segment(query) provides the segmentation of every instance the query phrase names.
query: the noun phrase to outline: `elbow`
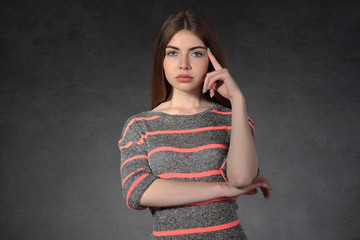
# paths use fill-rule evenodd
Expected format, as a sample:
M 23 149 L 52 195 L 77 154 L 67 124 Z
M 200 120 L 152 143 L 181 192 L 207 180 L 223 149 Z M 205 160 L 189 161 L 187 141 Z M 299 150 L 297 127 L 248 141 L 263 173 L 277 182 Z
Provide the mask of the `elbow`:
M 238 188 L 245 188 L 251 185 L 257 177 L 259 173 L 259 169 L 257 165 L 256 167 L 256 171 L 248 171 L 238 172 L 228 171 L 227 178 L 228 176 L 228 182 L 229 182 L 231 186 Z
M 245 188 L 252 184 L 254 180 L 255 176 L 253 176 L 249 174 L 249 175 L 244 176 L 240 177 L 230 177 L 229 175 L 229 182 L 231 186 L 238 188 Z
M 125 190 L 123 195 L 125 203 L 128 208 L 132 210 L 143 210 L 147 208 L 147 207 L 142 205 L 141 202 L 141 200 L 138 195 L 128 194 L 130 193 L 126 191 Z
M 251 178 L 244 178 L 242 179 L 232 179 L 234 180 L 229 179 L 229 181 L 230 185 L 236 188 L 245 188 L 252 184 L 253 179 Z

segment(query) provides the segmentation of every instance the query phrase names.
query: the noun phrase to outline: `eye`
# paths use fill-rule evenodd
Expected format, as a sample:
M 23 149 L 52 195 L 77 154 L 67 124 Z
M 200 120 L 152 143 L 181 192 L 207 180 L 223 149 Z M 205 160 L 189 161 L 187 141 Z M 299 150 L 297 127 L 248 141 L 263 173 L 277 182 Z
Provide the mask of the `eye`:
M 194 52 L 190 55 L 197 57 L 200 57 L 204 55 L 200 52 Z
M 177 56 L 178 53 L 175 51 L 170 51 L 166 53 L 168 54 L 166 55 L 171 56 Z

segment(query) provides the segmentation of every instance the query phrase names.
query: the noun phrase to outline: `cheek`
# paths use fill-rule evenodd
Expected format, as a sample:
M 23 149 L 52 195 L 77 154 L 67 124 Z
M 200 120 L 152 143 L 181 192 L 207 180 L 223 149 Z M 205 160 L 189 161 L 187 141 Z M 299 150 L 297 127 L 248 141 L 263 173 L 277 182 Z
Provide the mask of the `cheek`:
M 168 62 L 166 59 L 167 58 L 164 58 L 163 63 L 163 67 L 164 69 L 167 68 Z
M 193 63 L 196 64 L 196 68 L 202 73 L 206 74 L 208 69 L 209 61 L 207 58 L 205 59 L 198 59 Z
M 165 58 L 163 62 L 163 68 L 165 76 L 167 80 L 170 79 L 172 79 L 172 75 L 174 74 L 174 65 L 173 60 L 172 62 L 170 58 L 170 60 Z
M 163 67 L 165 74 L 170 70 L 168 70 L 169 68 L 169 61 L 168 61 L 164 59 L 163 63 Z
M 164 71 L 169 70 L 173 68 L 175 63 L 174 64 L 174 59 L 166 58 L 165 56 L 163 63 L 163 65 Z

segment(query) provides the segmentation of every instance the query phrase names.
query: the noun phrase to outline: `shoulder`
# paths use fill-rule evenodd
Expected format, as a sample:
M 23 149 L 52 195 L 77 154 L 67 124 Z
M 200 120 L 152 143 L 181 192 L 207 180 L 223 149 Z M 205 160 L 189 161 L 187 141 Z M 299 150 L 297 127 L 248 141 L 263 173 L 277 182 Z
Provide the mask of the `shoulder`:
M 222 116 L 227 119 L 231 119 L 232 113 L 232 109 L 229 108 L 223 105 L 219 104 L 218 103 L 216 107 L 213 111 L 212 109 L 212 113 L 218 114 L 217 115 L 218 117 Z M 248 116 L 247 116 L 249 123 L 253 128 L 254 123 L 255 124 L 253 120 Z
M 126 119 L 125 124 L 126 125 L 130 123 L 135 122 L 138 120 L 140 120 L 146 118 L 150 115 L 149 112 L 151 111 L 145 111 L 143 112 L 142 112 L 135 114 L 131 116 Z
M 220 104 L 216 104 L 214 107 L 214 109 L 210 112 L 216 115 L 215 116 L 223 117 L 226 118 L 230 117 L 231 119 L 232 111 L 229 107 L 228 109 L 227 107 Z
M 224 112 L 228 113 L 232 113 L 232 109 L 229 108 L 221 104 L 217 104 L 218 108 L 218 110 Z
M 154 112 L 149 111 L 145 111 L 133 115 L 127 118 L 123 126 L 121 137 L 123 139 L 127 137 L 131 137 L 130 138 L 134 137 L 140 133 L 140 129 L 142 128 L 143 124 L 143 122 L 158 118 L 159 117 L 152 113 Z
M 145 111 L 133 115 L 127 118 L 124 125 L 124 128 L 131 127 L 131 126 L 133 127 L 141 125 L 144 122 L 152 120 L 159 118 L 158 114 L 154 113 L 156 112 L 149 111 Z
M 148 112 L 161 112 L 165 111 L 169 108 L 169 104 L 168 102 L 164 102 L 162 103 L 161 103 L 150 111 Z

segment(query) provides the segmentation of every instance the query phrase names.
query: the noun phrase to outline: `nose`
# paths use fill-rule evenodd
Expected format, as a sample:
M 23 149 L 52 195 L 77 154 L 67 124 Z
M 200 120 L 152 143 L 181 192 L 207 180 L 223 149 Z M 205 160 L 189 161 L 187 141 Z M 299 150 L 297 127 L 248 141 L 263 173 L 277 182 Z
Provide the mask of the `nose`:
M 189 62 L 188 56 L 184 55 L 186 56 L 182 56 L 180 62 L 181 60 L 180 65 L 180 69 L 183 70 L 191 70 L 191 66 Z

